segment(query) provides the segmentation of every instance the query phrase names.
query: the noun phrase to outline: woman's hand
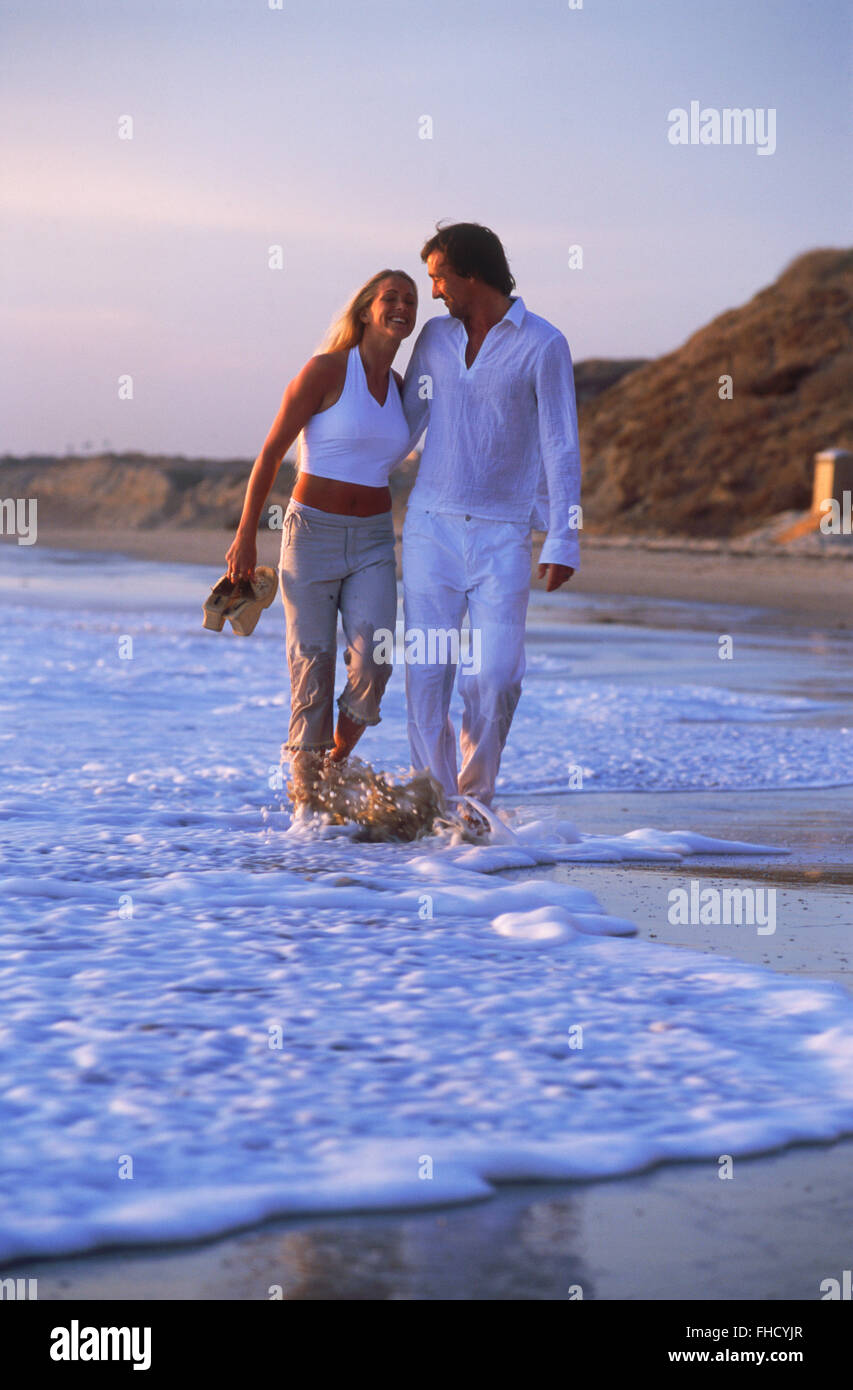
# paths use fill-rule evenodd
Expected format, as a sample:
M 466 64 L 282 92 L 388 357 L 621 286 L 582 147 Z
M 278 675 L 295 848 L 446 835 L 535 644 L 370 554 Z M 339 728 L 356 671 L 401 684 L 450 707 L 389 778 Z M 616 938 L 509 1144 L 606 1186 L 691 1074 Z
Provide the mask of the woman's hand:
M 255 535 L 247 535 L 238 530 L 234 540 L 226 555 L 227 575 L 234 582 L 244 578 L 252 580 L 257 560 L 257 540 Z

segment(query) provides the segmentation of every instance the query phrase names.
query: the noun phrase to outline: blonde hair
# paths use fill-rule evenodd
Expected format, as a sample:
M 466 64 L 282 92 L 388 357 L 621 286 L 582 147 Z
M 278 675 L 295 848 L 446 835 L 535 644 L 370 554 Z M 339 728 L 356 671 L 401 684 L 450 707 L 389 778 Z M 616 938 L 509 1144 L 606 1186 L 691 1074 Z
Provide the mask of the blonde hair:
M 390 277 L 400 276 L 410 282 L 417 298 L 417 287 L 413 278 L 403 270 L 383 269 L 368 280 L 355 294 L 345 308 L 332 323 L 319 349 L 322 354 L 350 349 L 360 343 L 364 333 L 365 325 L 360 316 L 372 304 L 381 282 Z M 303 435 L 300 431 L 297 442 L 296 473 L 300 472 L 303 456 Z
M 364 333 L 365 326 L 360 317 L 363 311 L 371 306 L 382 281 L 388 278 L 398 276 L 408 280 L 417 296 L 417 287 L 412 277 L 403 270 L 383 269 L 368 280 L 356 293 L 347 306 L 331 325 L 324 340 L 321 351 L 327 353 L 343 350 L 348 350 L 360 343 Z

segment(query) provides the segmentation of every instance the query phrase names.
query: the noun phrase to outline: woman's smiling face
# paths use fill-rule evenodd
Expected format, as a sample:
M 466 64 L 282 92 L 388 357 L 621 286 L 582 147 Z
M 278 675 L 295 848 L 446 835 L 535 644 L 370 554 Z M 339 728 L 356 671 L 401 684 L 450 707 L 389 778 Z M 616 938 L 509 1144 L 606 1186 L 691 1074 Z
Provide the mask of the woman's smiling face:
M 403 276 L 389 276 L 380 282 L 370 306 L 362 315 L 365 324 L 382 334 L 392 336 L 400 340 L 410 335 L 414 328 L 417 314 L 417 294 L 411 282 Z

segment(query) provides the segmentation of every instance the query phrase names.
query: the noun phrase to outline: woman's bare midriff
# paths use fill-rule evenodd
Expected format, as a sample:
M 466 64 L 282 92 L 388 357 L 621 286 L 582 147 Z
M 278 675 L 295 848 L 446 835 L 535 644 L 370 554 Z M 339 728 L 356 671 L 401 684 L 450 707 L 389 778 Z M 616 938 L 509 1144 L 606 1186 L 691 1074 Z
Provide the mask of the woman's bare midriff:
M 384 513 L 391 510 L 391 493 L 388 487 L 373 487 L 326 478 L 316 475 L 299 473 L 291 497 L 296 501 L 329 513 L 362 517 Z

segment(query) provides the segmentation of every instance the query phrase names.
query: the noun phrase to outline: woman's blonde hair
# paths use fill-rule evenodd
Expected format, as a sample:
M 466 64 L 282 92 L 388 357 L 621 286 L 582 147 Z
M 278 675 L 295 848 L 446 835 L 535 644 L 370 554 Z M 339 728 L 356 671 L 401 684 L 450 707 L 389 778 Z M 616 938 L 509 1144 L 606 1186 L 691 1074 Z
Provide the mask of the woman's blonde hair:
M 365 325 L 361 319 L 361 313 L 371 305 L 382 281 L 390 277 L 398 276 L 408 280 L 417 296 L 417 287 L 412 277 L 406 272 L 401 270 L 383 269 L 368 280 L 356 293 L 346 307 L 330 327 L 320 350 L 327 353 L 343 350 L 348 350 L 360 343 L 363 336 Z

